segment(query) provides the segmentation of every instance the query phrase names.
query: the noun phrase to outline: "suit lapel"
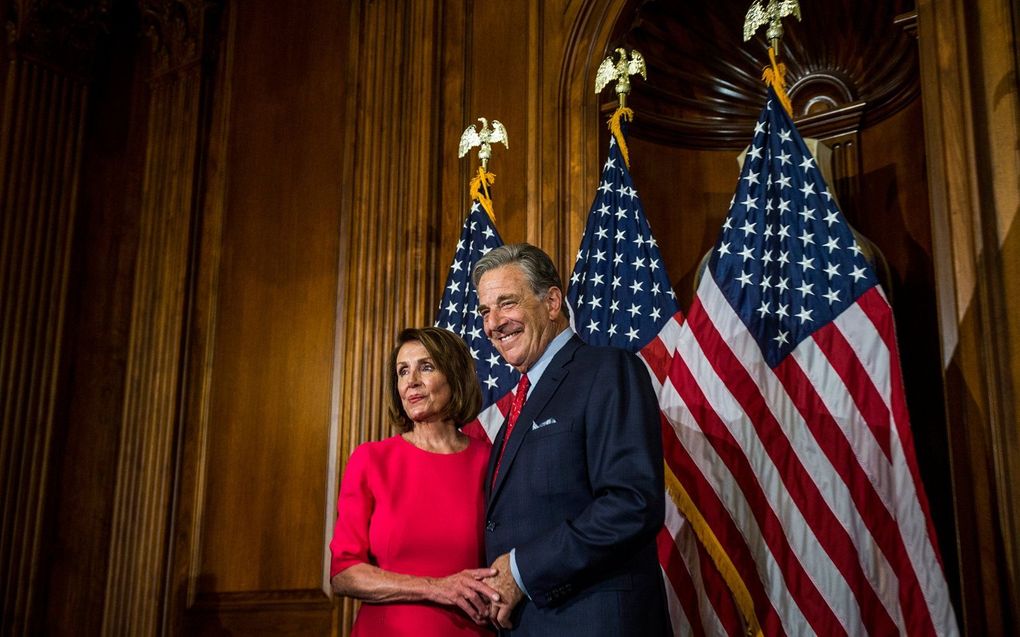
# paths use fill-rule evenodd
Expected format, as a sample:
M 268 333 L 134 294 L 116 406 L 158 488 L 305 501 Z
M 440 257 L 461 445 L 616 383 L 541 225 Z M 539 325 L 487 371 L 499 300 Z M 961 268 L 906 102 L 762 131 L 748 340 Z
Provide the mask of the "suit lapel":
M 488 505 L 489 510 L 512 467 L 514 459 L 525 438 L 531 430 L 531 424 L 540 414 L 568 374 L 567 365 L 582 342 L 575 334 L 553 358 L 525 403 L 509 439 L 500 466 L 500 472 L 489 494 Z M 491 479 L 507 425 L 505 421 L 491 453 L 487 476 L 486 489 L 492 483 Z

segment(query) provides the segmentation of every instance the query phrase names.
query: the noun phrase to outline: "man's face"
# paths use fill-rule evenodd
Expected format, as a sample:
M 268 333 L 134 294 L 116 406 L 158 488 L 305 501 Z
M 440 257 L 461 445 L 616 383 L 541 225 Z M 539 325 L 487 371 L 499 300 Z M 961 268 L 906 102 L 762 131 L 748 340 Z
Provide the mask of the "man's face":
M 560 306 L 562 302 L 562 292 L 556 287 L 550 288 L 543 298 L 533 292 L 522 269 L 513 263 L 486 272 L 478 282 L 479 310 L 483 317 L 485 333 L 506 361 L 521 372 L 527 371 L 541 355 L 558 332 L 556 319 L 560 316 Z

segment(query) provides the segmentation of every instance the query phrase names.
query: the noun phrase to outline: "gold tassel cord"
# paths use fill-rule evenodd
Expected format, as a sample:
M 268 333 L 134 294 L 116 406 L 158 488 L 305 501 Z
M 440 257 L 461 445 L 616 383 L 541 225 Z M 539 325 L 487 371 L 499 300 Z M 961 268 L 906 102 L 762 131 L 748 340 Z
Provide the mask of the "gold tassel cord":
M 769 47 L 769 55 L 771 66 L 765 67 L 763 71 L 762 78 L 766 84 L 772 87 L 781 103 L 790 117 L 793 117 L 791 100 L 786 92 L 785 83 L 785 79 L 787 68 L 785 64 L 778 62 L 774 48 Z
M 472 199 L 478 201 L 489 216 L 491 221 L 495 224 L 494 212 L 489 187 L 494 184 L 495 175 L 489 172 L 483 167 L 479 167 L 477 176 L 472 179 L 470 183 L 470 195 Z
M 627 147 L 622 130 L 622 125 L 621 121 L 624 117 L 629 122 L 633 120 L 633 111 L 629 108 L 621 106 L 614 112 L 609 121 L 609 128 L 616 140 L 627 167 L 629 170 L 629 156 Z
M 762 631 L 754 611 L 754 606 L 750 593 L 737 570 L 709 525 L 700 512 L 667 463 L 664 462 L 666 490 L 677 507 L 691 525 L 697 538 L 704 547 L 729 588 L 736 604 L 744 618 L 748 635 L 755 637 L 762 637 Z

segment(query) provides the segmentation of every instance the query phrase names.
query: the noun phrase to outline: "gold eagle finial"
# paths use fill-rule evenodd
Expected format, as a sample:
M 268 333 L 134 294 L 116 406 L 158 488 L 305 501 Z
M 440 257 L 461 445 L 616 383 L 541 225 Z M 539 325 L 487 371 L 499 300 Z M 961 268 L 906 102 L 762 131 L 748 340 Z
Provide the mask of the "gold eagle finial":
M 482 124 L 481 130 L 476 130 L 476 125 L 472 124 L 467 127 L 460 138 L 458 158 L 462 158 L 472 147 L 481 146 L 478 155 L 483 168 L 487 169 L 487 162 L 491 156 L 491 145 L 497 143 L 503 143 L 505 147 L 509 148 L 507 133 L 503 124 L 497 120 L 492 120 L 490 128 L 487 118 L 477 118 Z
M 746 14 L 744 26 L 744 41 L 751 39 L 762 25 L 769 24 L 766 34 L 767 39 L 778 56 L 778 44 L 783 35 L 782 18 L 791 15 L 801 20 L 800 8 L 798 0 L 768 0 L 767 6 L 763 6 L 764 0 L 754 0 Z
M 597 70 L 595 82 L 595 94 L 600 93 L 606 85 L 615 80 L 617 82 L 616 91 L 621 107 L 625 107 L 626 96 L 631 90 L 629 75 L 640 74 L 643 79 L 647 79 L 646 63 L 642 55 L 636 50 L 631 50 L 629 60 L 627 49 L 617 47 L 616 52 L 619 56 L 618 60 L 614 62 L 612 53 L 604 59 Z

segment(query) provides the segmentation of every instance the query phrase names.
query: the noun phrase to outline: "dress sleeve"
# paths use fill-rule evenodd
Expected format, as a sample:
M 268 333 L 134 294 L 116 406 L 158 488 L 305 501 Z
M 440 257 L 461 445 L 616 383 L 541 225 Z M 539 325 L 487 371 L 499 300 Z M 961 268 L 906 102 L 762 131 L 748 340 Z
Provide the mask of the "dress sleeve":
M 363 446 L 357 448 L 350 457 L 341 482 L 337 508 L 338 514 L 330 546 L 332 557 L 330 573 L 331 577 L 358 563 L 369 563 L 369 525 L 374 507 L 374 498 L 368 483 L 367 471 L 368 463 L 368 453 Z

